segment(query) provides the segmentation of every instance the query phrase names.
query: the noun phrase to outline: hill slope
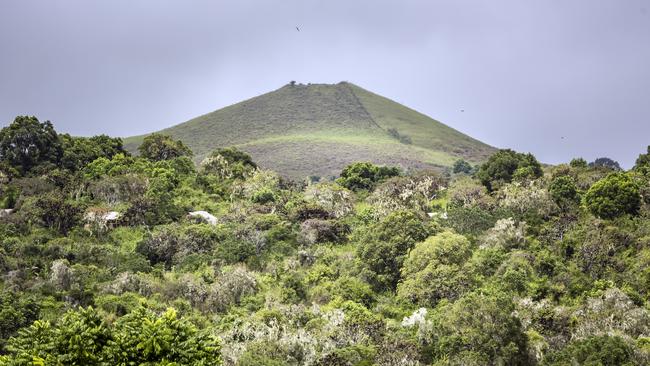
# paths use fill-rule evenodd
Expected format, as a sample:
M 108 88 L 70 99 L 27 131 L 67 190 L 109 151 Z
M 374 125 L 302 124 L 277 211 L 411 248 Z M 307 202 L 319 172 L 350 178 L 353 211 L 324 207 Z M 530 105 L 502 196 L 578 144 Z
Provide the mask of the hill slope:
M 160 131 L 183 141 L 193 150 L 198 162 L 214 149 L 234 145 L 250 153 L 260 166 L 275 170 L 287 176 L 299 179 L 311 175 L 326 177 L 336 176 L 345 165 L 355 161 L 370 161 L 380 164 L 398 165 L 404 168 L 431 168 L 448 166 L 461 157 L 475 163 L 483 160 L 493 152 L 493 148 L 407 107 L 346 82 L 334 84 L 287 85 L 279 89 L 195 118 L 189 121 Z M 124 139 L 128 150 L 135 151 L 145 135 Z M 411 144 L 403 143 L 389 133 L 388 129 L 395 129 L 412 140 Z

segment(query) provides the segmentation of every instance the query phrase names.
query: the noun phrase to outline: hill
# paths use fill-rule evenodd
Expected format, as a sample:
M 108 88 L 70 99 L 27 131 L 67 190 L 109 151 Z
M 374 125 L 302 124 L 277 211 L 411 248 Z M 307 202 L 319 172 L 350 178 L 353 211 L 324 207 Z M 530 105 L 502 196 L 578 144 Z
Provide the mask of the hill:
M 214 149 L 234 145 L 251 154 L 260 166 L 278 171 L 287 176 L 298 179 L 313 175 L 324 177 L 336 176 L 345 165 L 355 161 L 371 161 L 378 164 L 396 165 L 406 169 L 418 169 L 450 166 L 456 159 L 463 158 L 474 163 L 482 161 L 493 152 L 494 148 L 457 131 L 425 115 L 347 82 L 335 84 L 288 84 L 276 90 L 195 118 L 186 122 L 160 131 L 183 141 L 194 151 L 196 160 L 200 161 Z M 125 146 L 131 151 L 136 151 L 145 135 L 125 138 Z

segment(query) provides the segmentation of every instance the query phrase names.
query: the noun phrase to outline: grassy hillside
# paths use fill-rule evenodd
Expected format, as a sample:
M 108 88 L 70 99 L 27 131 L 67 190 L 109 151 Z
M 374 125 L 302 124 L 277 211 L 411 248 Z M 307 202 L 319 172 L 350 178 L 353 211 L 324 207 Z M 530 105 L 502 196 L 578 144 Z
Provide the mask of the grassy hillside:
M 201 160 L 215 148 L 235 145 L 251 154 L 262 167 L 273 169 L 293 178 L 302 178 L 309 175 L 336 176 L 347 163 L 361 160 L 384 164 L 398 165 L 406 169 L 416 168 L 420 169 L 448 166 L 460 157 L 475 163 L 483 160 L 492 152 L 493 148 L 407 107 L 346 82 L 336 84 L 287 85 L 277 90 L 198 117 L 186 122 L 160 131 L 183 141 L 193 149 L 197 161 Z M 135 151 L 144 136 L 126 138 L 125 143 L 129 150 Z M 389 134 L 389 129 L 394 129 L 411 139 L 412 144 L 405 144 Z

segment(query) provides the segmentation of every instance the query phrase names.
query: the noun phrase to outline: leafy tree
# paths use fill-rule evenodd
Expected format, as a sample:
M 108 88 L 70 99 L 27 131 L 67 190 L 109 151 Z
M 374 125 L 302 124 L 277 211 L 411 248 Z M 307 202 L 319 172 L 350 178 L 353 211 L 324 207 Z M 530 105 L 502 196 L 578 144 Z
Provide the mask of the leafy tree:
M 510 296 L 503 293 L 490 293 L 474 292 L 466 295 L 454 303 L 445 305 L 434 315 L 431 333 L 431 339 L 434 343 L 433 350 L 436 365 L 529 365 L 527 342 L 527 338 L 522 329 L 519 321 L 513 314 L 514 309 Z
M 408 254 L 401 271 L 403 280 L 398 286 L 398 293 L 401 297 L 423 306 L 433 307 L 440 300 L 446 298 L 452 300 L 457 298 L 468 288 L 471 281 L 467 272 L 462 267 L 464 262 L 471 256 L 472 250 L 470 242 L 463 236 L 447 231 L 431 237 L 425 241 L 417 244 Z
M 358 239 L 357 253 L 364 265 L 371 282 L 380 289 L 394 290 L 400 277 L 399 271 L 410 249 L 414 247 L 416 243 L 422 241 L 431 234 L 431 228 L 427 225 L 416 215 L 408 211 L 396 211 L 377 223 L 367 228 Z
M 542 365 L 546 366 L 581 365 L 624 366 L 639 365 L 635 361 L 634 350 L 625 340 L 616 336 L 604 335 L 592 337 L 571 342 L 568 346 L 560 350 L 550 353 L 544 360 Z
M 635 181 L 627 174 L 623 173 L 612 173 L 595 183 L 587 192 L 585 196 L 585 202 L 587 207 L 595 216 L 607 219 L 611 219 L 626 214 L 636 214 L 640 208 L 641 198 L 639 188 Z
M 600 168 L 609 169 L 613 170 L 618 171 L 622 170 L 618 162 L 606 157 L 601 157 L 590 163 L 589 162 L 589 167 L 596 168 Z
M 473 168 L 470 163 L 469 163 L 463 159 L 460 159 L 455 161 L 452 168 L 453 173 L 457 174 L 462 173 L 466 174 L 470 174 L 473 172 Z
M 339 184 L 351 190 L 370 190 L 379 182 L 391 177 L 398 176 L 400 173 L 399 169 L 395 167 L 383 167 L 374 165 L 368 162 L 363 162 L 359 163 L 354 163 L 344 168 L 337 180 Z
M 549 191 L 553 200 L 561 207 L 565 208 L 575 204 L 579 203 L 579 196 L 578 189 L 573 178 L 570 176 L 559 176 L 552 180 L 549 187 Z
M 63 153 L 61 160 L 61 167 L 74 171 L 80 170 L 93 161 L 101 157 L 111 159 L 118 154 L 130 155 L 124 148 L 121 138 L 114 138 L 104 135 L 93 136 L 89 138 L 81 137 L 74 137 L 67 134 L 60 135 L 62 143 Z
M 646 154 L 640 154 L 636 161 L 634 168 L 634 169 L 638 170 L 643 169 L 650 169 L 650 146 L 648 146 Z
M 190 148 L 185 145 L 181 140 L 173 140 L 170 136 L 154 133 L 144 138 L 142 144 L 137 148 L 141 156 L 147 159 L 154 161 L 169 160 L 177 157 L 186 156 L 192 156 L 193 154 Z
M 217 149 L 209 155 L 201 164 L 205 173 L 213 174 L 223 179 L 228 179 L 232 178 L 237 179 L 243 179 L 251 174 L 257 169 L 257 165 L 253 161 L 250 155 L 233 147 Z
M 42 123 L 35 117 L 22 116 L 18 116 L 10 125 L 0 130 L 0 161 L 4 161 L 24 174 L 28 172 L 33 168 L 40 164 L 47 163 L 55 164 L 59 162 L 62 154 L 62 149 L 60 140 L 51 122 L 47 121 Z
M 217 339 L 208 333 L 198 331 L 191 323 L 184 319 L 179 319 L 175 310 L 170 308 L 160 316 L 141 306 L 111 325 L 106 323 L 92 307 L 69 311 L 54 325 L 44 321 L 37 321 L 29 327 L 20 330 L 18 336 L 9 340 L 8 349 L 10 353 L 8 365 L 41 364 L 91 365 L 124 365 L 134 364 L 143 365 L 221 365 L 220 345 Z
M 541 177 L 543 173 L 540 164 L 532 154 L 522 154 L 509 149 L 499 150 L 499 151 L 491 156 L 486 163 L 482 164 L 476 175 L 483 185 L 490 191 L 496 190 L 506 183 L 510 183 L 514 178 L 523 179 L 533 179 Z
M 582 158 L 575 158 L 571 160 L 569 165 L 574 168 L 587 168 L 588 166 L 588 164 L 586 160 Z

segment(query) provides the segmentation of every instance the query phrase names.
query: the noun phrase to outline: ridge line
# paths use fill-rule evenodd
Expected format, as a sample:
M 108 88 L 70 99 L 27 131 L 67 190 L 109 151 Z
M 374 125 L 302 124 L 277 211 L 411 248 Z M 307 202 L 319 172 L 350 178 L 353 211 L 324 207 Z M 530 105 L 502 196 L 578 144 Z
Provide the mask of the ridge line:
M 352 95 L 354 99 L 361 108 L 365 114 L 366 114 L 368 119 L 378 128 L 383 131 L 387 133 L 387 131 L 382 128 L 375 120 L 366 108 L 365 106 L 360 100 L 352 88 L 349 84 L 350 83 L 344 83 L 345 87 L 347 87 L 349 91 Z

